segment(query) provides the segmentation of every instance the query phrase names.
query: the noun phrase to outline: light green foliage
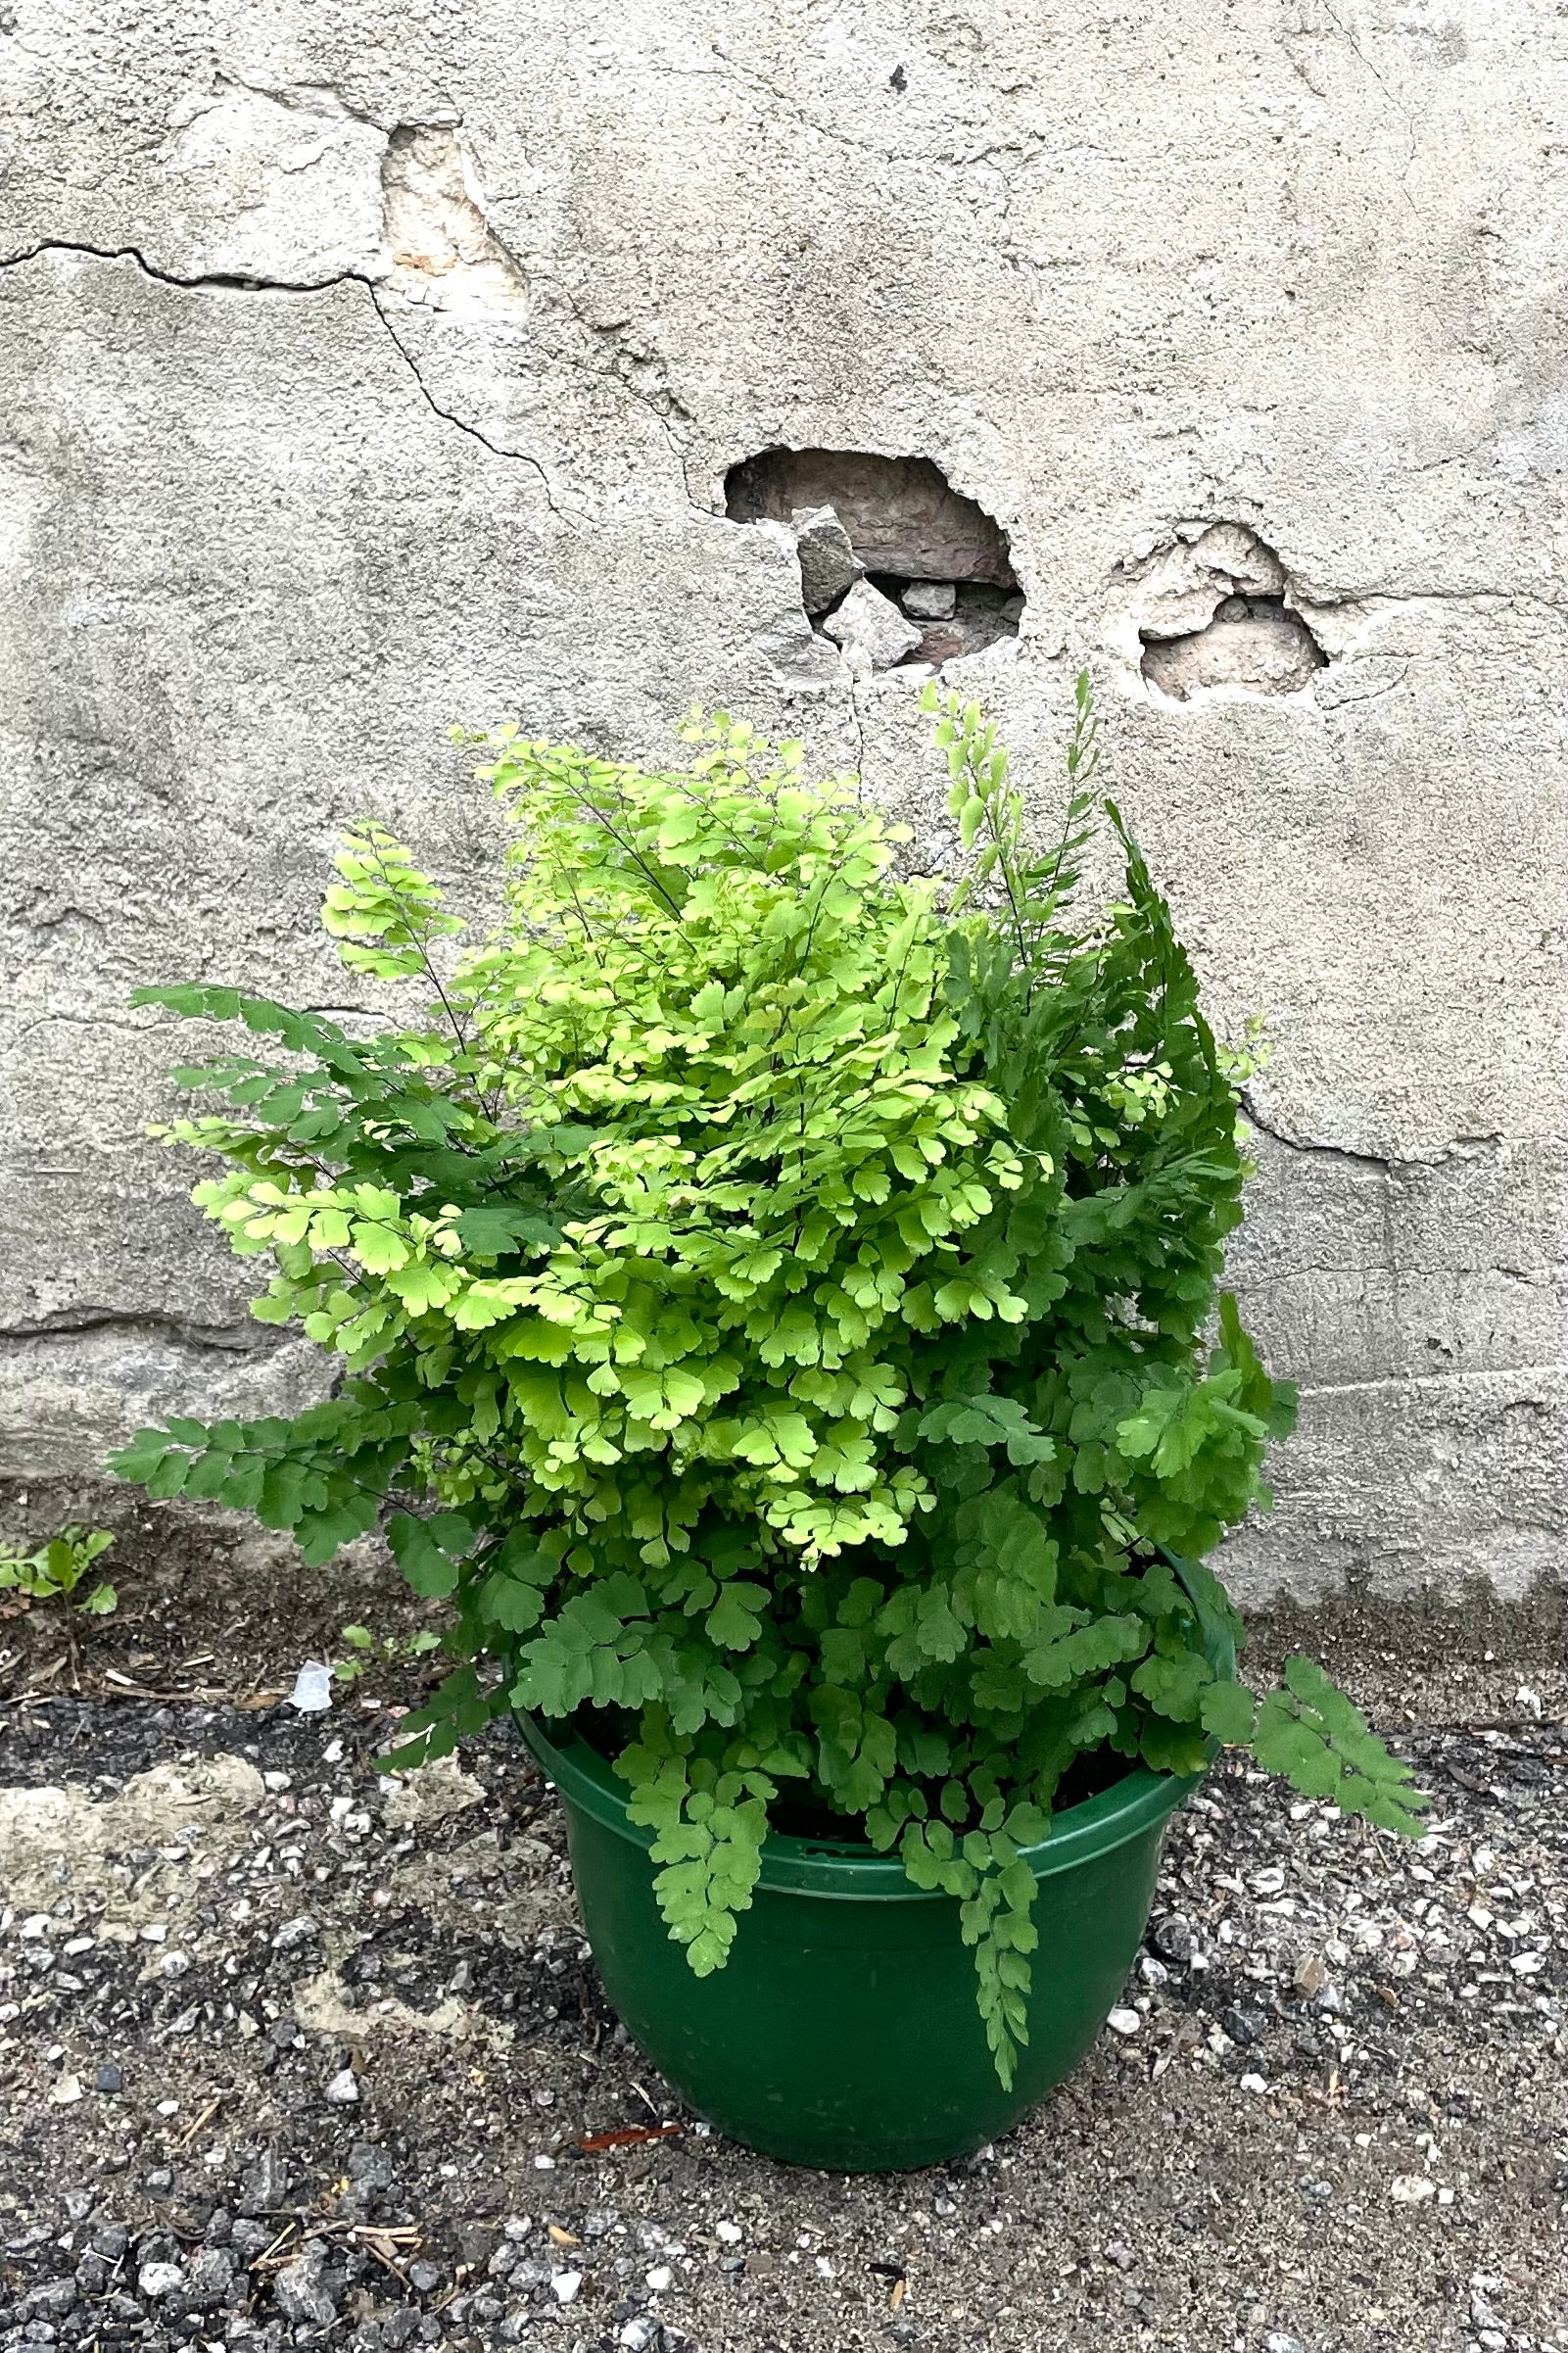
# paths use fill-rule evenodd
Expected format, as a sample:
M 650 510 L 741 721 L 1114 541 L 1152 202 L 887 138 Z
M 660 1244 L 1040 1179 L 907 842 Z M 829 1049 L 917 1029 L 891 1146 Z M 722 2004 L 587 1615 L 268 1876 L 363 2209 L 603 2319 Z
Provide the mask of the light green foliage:
M 91 1615 L 110 1615 L 119 1606 L 115 1587 L 101 1580 L 81 1594 L 77 1590 L 91 1564 L 115 1544 L 113 1533 L 71 1525 L 64 1527 L 57 1536 L 30 1556 L 0 1546 L 0 1592 L 13 1591 L 27 1601 L 59 1600 Z
M 1099 915 L 1074 909 L 1075 863 L 1098 812 L 1096 723 L 1085 684 L 1078 692 L 1066 813 L 1039 853 L 996 734 L 974 704 L 928 693 L 970 869 L 956 896 L 899 873 L 900 840 L 842 779 L 809 783 L 796 745 L 768 746 L 728 717 L 691 715 L 685 765 L 656 773 L 497 730 L 482 768 L 517 830 L 498 931 L 461 950 L 437 887 L 382 830 L 362 825 L 344 847 L 325 917 L 351 968 L 417 982 L 429 1008 L 410 1028 L 354 1041 L 328 1020 L 203 984 L 141 993 L 184 1016 L 237 1020 L 288 1058 L 243 1055 L 178 1075 L 228 1105 L 167 1131 L 228 1162 L 195 1196 L 239 1251 L 271 1257 L 260 1317 L 298 1325 L 343 1361 L 338 1394 L 291 1421 L 176 1422 L 139 1435 L 118 1465 L 149 1488 L 240 1505 L 323 1561 L 401 1497 L 386 1532 L 411 1586 L 453 1607 L 453 1673 L 405 1727 L 400 1763 L 434 1755 L 509 1705 L 581 1720 L 612 1751 L 653 1843 L 660 1904 L 699 1974 L 722 1965 L 754 1884 L 770 1810 L 781 1797 L 849 1820 L 959 1904 L 990 2042 L 1005 2080 L 1026 2026 L 1034 1844 L 1076 1758 L 1098 1752 L 1181 1774 L 1254 1732 L 1255 1700 L 1213 1675 L 1200 1632 L 1229 1608 L 1201 1566 L 1173 1575 L 1160 1548 L 1200 1560 L 1258 1499 L 1264 1443 L 1291 1425 L 1293 1395 L 1265 1375 L 1219 1282 L 1223 1239 L 1241 1216 L 1236 1095 L 1163 902 L 1109 802 L 1125 860 L 1126 898 Z M 1296 1681 L 1262 1704 L 1257 1753 L 1322 1795 L 1402 1827 L 1415 1801 L 1345 1702 Z

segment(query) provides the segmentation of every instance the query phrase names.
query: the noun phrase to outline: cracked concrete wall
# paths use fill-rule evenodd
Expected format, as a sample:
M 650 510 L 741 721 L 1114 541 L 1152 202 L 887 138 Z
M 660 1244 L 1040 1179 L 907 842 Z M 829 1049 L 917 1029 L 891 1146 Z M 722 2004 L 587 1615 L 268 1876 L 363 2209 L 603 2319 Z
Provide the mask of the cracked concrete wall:
M 1546 0 L 1500 12 L 1476 0 L 412 0 L 393 18 L 364 0 L 194 0 L 182 11 L 13 0 L 0 7 L 0 890 L 5 932 L 0 1466 L 22 1476 L 88 1467 L 129 1422 L 185 1405 L 294 1404 L 319 1376 L 310 1352 L 246 1322 L 247 1283 L 181 1199 L 188 1173 L 139 1139 L 175 1049 L 164 1026 L 125 1007 L 134 982 L 202 973 L 330 1004 L 346 986 L 312 932 L 325 852 L 345 817 L 374 809 L 458 881 L 483 864 L 490 819 L 441 727 L 504 712 L 621 750 L 653 750 L 693 693 L 799 734 L 948 846 L 912 675 L 857 676 L 807 624 L 784 537 L 723 516 L 726 470 L 770 444 L 927 456 L 1003 526 L 1027 602 L 1022 633 L 958 666 L 1004 720 L 1048 824 L 1071 670 L 1087 657 L 1102 684 L 1114 786 L 1172 896 L 1222 1024 L 1265 1013 L 1275 1053 L 1253 1088 L 1261 1171 L 1235 1273 L 1273 1361 L 1304 1383 L 1303 1430 L 1276 1462 L 1279 1510 L 1232 1548 L 1242 1590 L 1523 1586 L 1561 1567 L 1567 1501 L 1563 457 L 1568 448 L 1568 24 Z M 1285 600 L 1329 658 L 1296 692 L 1162 695 L 1141 675 L 1140 597 L 1213 523 L 1240 526 L 1278 554 Z

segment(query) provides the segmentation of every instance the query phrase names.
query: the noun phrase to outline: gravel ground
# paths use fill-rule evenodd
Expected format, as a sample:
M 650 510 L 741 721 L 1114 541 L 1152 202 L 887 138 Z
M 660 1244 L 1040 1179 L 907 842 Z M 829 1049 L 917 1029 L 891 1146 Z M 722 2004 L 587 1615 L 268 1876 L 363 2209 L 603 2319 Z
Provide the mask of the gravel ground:
M 401 1784 L 370 1770 L 388 1719 L 357 1686 L 322 1719 L 264 1705 L 23 1696 L 0 1710 L 0 2341 L 19 2346 L 464 2348 L 537 2342 L 550 2353 L 833 2353 L 864 2345 L 1266 2353 L 1568 2348 L 1564 1730 L 1550 1716 L 1489 1732 L 1419 1723 L 1405 1741 L 1435 1797 L 1431 1835 L 1416 1849 L 1295 1801 L 1242 1768 L 1223 1768 L 1172 1831 L 1152 1927 L 1118 2019 L 1076 2077 L 1004 2143 L 952 2170 L 848 2179 L 775 2166 L 710 2134 L 642 2063 L 605 2008 L 575 1924 L 556 1802 L 509 1736 Z

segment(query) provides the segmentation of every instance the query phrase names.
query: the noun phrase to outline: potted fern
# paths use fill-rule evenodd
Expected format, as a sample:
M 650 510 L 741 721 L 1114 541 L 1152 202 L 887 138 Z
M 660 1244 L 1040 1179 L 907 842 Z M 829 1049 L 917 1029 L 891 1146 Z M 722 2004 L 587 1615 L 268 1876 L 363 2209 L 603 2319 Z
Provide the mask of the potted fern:
M 693 712 L 682 765 L 656 773 L 497 730 L 482 769 L 517 829 L 498 931 L 459 953 L 441 891 L 377 825 L 350 835 L 322 914 L 350 971 L 421 990 L 420 1016 L 365 1039 L 317 1015 L 204 984 L 138 991 L 182 1016 L 241 1023 L 276 1047 L 175 1074 L 230 1107 L 162 1131 L 229 1164 L 194 1195 L 241 1252 L 271 1255 L 260 1319 L 298 1325 L 342 1361 L 337 1393 L 291 1420 L 176 1421 L 140 1433 L 114 1465 L 153 1495 L 213 1499 L 290 1530 L 315 1564 L 380 1520 L 413 1589 L 452 1607 L 451 1670 L 391 1762 L 418 1762 L 508 1711 L 565 1798 L 583 1915 L 611 2001 L 694 2106 L 758 2148 L 833 2168 L 927 2164 L 995 2136 L 1078 2060 L 1111 2009 L 1146 1921 L 1163 1826 L 1223 1742 L 1387 1829 L 1414 1830 L 1420 1799 L 1347 1701 L 1304 1659 L 1260 1700 L 1235 1677 L 1236 1617 L 1203 1559 L 1257 1501 L 1264 1443 L 1293 1419 L 1217 1284 L 1244 1179 L 1236 1091 L 1162 899 L 1095 779 L 1096 719 L 1079 681 L 1065 829 L 1047 856 L 1030 849 L 1006 755 L 977 707 L 928 688 L 968 869 L 957 890 L 899 874 L 901 840 L 844 780 L 808 784 L 798 748 Z M 1120 903 L 1083 912 L 1074 868 L 1091 827 L 1106 823 L 1126 869 Z

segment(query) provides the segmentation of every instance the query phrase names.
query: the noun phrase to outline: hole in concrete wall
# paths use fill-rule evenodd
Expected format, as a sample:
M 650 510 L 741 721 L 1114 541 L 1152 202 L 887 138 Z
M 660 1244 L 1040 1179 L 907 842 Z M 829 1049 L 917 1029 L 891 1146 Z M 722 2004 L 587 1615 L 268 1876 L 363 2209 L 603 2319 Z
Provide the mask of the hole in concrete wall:
M 1249 598 L 1233 595 L 1220 600 L 1212 621 L 1203 629 L 1172 638 L 1143 637 L 1142 676 L 1171 699 L 1186 701 L 1200 690 L 1225 688 L 1256 695 L 1281 696 L 1302 692 L 1316 671 L 1326 666 L 1327 657 L 1300 614 L 1288 608 L 1281 598 Z
M 391 133 L 382 167 L 383 234 L 391 262 L 386 283 L 410 301 L 446 310 L 516 310 L 527 305 L 527 290 L 520 268 L 488 225 L 483 191 L 471 159 L 456 130 L 450 126 L 404 124 Z
M 1275 696 L 1300 693 L 1328 659 L 1304 617 L 1286 601 L 1288 584 L 1280 557 L 1244 525 L 1221 522 L 1163 552 L 1147 576 L 1138 602 L 1142 677 L 1164 696 L 1181 702 L 1209 690 Z
M 930 459 L 838 451 L 771 449 L 731 467 L 726 479 L 726 511 L 734 521 L 777 523 L 792 535 L 800 560 L 803 602 L 815 630 L 838 644 L 854 667 L 874 670 L 951 661 L 1018 633 L 1023 606 L 1005 533 L 977 503 L 954 490 Z

